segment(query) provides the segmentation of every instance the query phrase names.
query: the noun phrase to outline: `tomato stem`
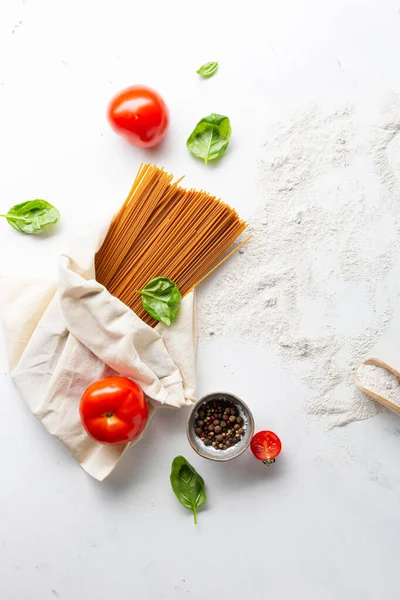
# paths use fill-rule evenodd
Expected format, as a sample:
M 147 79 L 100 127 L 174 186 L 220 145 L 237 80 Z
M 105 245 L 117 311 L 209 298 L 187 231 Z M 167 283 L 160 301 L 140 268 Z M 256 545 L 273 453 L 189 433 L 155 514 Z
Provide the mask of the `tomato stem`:
M 112 412 L 107 412 L 106 414 L 105 412 L 105 417 L 110 418 L 114 416 L 114 413 Z
M 275 462 L 275 458 L 269 458 L 263 461 L 262 462 L 268 466 L 270 466 Z

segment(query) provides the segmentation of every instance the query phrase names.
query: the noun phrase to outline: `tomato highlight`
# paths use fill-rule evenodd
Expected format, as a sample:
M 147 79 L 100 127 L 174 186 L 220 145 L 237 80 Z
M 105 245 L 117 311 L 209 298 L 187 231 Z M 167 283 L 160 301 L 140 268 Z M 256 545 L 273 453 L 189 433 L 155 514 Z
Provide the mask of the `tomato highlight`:
M 153 147 L 160 143 L 165 137 L 169 123 L 169 111 L 162 97 L 156 92 L 148 87 L 136 85 L 128 88 L 120 92 L 113 98 L 108 108 L 108 119 L 111 126 L 114 131 L 129 141 L 132 145 L 143 148 L 148 148 Z
M 100 443 L 111 445 L 129 442 L 137 438 L 143 431 L 148 420 L 148 406 L 143 392 L 137 384 L 125 377 L 114 376 L 94 382 L 85 391 L 82 396 L 79 409 L 82 423 L 88 435 Z

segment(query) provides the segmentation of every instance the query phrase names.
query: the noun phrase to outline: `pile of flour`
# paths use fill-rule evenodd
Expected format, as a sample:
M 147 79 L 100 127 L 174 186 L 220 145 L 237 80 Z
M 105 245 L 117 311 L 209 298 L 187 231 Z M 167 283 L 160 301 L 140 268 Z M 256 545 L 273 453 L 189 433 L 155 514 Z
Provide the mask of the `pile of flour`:
M 212 286 L 199 290 L 199 333 L 203 339 L 213 334 L 263 344 L 277 352 L 288 369 L 296 371 L 309 388 L 310 398 L 305 410 L 325 421 L 327 426 L 336 426 L 367 418 L 377 413 L 380 407 L 353 386 L 354 368 L 366 357 L 381 334 L 385 331 L 392 314 L 390 298 L 400 294 L 400 278 L 390 278 L 391 270 L 400 260 L 400 189 L 398 185 L 400 168 L 400 99 L 394 95 L 369 117 L 360 117 L 352 104 L 325 112 L 314 106 L 270 128 L 266 134 L 259 169 L 263 203 L 248 225 L 253 239 L 218 272 Z
M 357 374 L 359 382 L 364 388 L 373 392 L 396 405 L 400 408 L 400 378 L 384 368 L 373 365 L 362 364 L 358 369 Z

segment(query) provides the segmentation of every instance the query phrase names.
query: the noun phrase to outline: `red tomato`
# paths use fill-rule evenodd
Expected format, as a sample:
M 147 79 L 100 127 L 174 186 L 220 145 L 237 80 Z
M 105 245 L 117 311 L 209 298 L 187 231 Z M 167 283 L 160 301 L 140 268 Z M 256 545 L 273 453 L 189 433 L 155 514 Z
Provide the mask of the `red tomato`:
M 89 436 L 103 444 L 117 444 L 134 440 L 143 432 L 148 419 L 148 408 L 144 394 L 140 387 L 128 378 L 115 376 L 94 382 L 83 393 L 80 404 L 80 416 L 84 427 Z
M 151 89 L 144 86 L 133 86 L 122 91 L 114 97 L 109 106 L 108 111 L 108 118 L 111 126 L 115 132 L 124 137 L 133 145 L 144 148 L 152 147 L 160 143 L 165 136 L 169 122 L 169 112 L 167 107 L 160 95 Z
M 260 431 L 253 436 L 250 446 L 251 450 L 256 458 L 264 462 L 264 464 L 270 465 L 274 463 L 276 458 L 281 451 L 281 442 L 278 436 L 274 433 L 270 431 Z

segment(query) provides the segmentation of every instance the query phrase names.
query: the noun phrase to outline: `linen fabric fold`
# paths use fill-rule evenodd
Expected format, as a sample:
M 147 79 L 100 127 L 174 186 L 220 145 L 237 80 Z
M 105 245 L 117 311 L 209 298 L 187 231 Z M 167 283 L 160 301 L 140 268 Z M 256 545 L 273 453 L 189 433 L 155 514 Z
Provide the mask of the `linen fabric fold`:
M 92 382 L 116 374 L 129 377 L 143 389 L 149 404 L 149 423 L 156 409 L 162 406 L 178 408 L 195 402 L 196 389 L 195 368 L 196 334 L 195 296 L 193 291 L 183 299 L 178 315 L 170 327 L 160 324 L 153 328 L 144 323 L 131 309 L 109 293 L 95 278 L 94 258 L 103 241 L 110 221 L 91 233 L 76 238 L 70 251 L 60 256 L 58 283 L 41 281 L 18 281 L 3 278 L 0 282 L 0 308 L 11 375 L 28 407 L 49 433 L 58 439 L 89 474 L 98 480 L 102 480 L 110 474 L 124 453 L 141 438 L 130 443 L 111 446 L 99 444 L 87 435 L 80 421 L 79 404 L 82 393 Z

